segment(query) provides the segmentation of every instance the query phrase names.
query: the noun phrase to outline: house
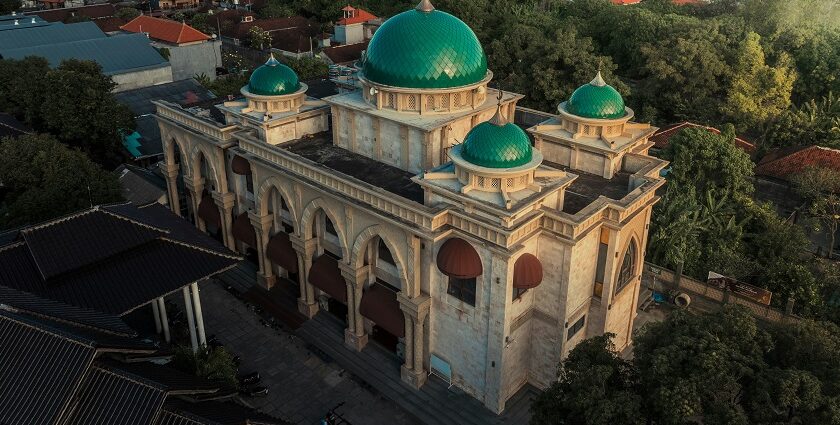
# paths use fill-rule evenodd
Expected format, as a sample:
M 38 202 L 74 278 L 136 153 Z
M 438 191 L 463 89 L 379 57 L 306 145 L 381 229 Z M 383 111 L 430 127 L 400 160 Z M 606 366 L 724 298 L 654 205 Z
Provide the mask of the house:
M 114 91 L 121 91 L 164 83 L 172 81 L 172 70 L 170 65 L 150 43 L 148 38 L 141 34 L 128 34 L 109 37 L 92 22 L 84 22 L 69 24 L 56 22 L 50 25 L 24 28 L 0 32 L 0 56 L 7 59 L 20 59 L 30 56 L 40 56 L 45 58 L 53 68 L 66 59 L 90 60 L 97 62 L 101 67 L 104 74 L 110 76 L 117 85 Z
M 361 43 L 371 38 L 376 29 L 381 23 L 381 19 L 363 9 L 357 8 L 347 5 L 342 9 L 343 17 L 335 23 L 333 41 L 339 44 L 352 44 Z
M 323 48 L 321 52 L 322 58 L 329 64 L 335 65 L 352 66 L 358 62 L 362 54 L 367 48 L 369 42 L 365 41 L 360 43 L 345 45 L 336 45 Z
M 303 17 L 297 16 L 285 18 L 278 18 L 260 19 L 252 12 L 239 9 L 233 9 L 216 13 L 209 18 L 213 26 L 220 29 L 221 35 L 224 41 L 239 45 L 248 40 L 249 36 L 249 30 L 255 26 L 272 34 L 272 42 L 283 39 L 287 40 L 282 47 L 291 46 L 289 52 L 297 53 L 303 49 L 300 39 L 302 34 L 314 37 L 320 32 L 317 28 L 317 24 Z M 307 52 L 309 44 L 308 39 L 305 44 Z
M 83 5 L 81 4 L 75 7 L 65 7 L 26 12 L 25 15 L 37 17 L 48 22 L 53 22 L 72 23 L 76 19 L 88 19 L 99 27 L 103 32 L 108 33 L 117 31 L 124 22 L 115 16 L 117 8 L 113 4 L 105 3 L 106 4 Z
M 209 110 L 156 102 L 165 155 L 161 168 L 167 180 L 171 210 L 192 218 L 198 228 L 220 236 L 228 248 L 257 257 L 259 268 L 254 279 L 265 288 L 277 287 L 319 333 L 344 336 L 330 341 L 337 354 L 350 356 L 371 344 L 394 360 L 369 365 L 387 379 L 400 379 L 415 390 L 433 380 L 438 389 L 452 384 L 494 412 L 501 413 L 514 394 L 527 387 L 545 388 L 556 381 L 557 363 L 585 338 L 612 332 L 617 352 L 626 349 L 632 342 L 648 229 L 666 161 L 647 155 L 656 127 L 632 121 L 634 114 L 617 91 L 599 76 L 579 87 L 553 114 L 542 113 L 526 131 L 515 119 L 520 94 L 495 90 L 483 47 L 468 24 L 424 1 L 384 22 L 369 42 L 357 89 L 319 99 L 308 95 L 309 87 L 288 67 L 273 58 L 253 71 L 240 99 L 214 104 L 222 116 L 214 119 Z
M 829 168 L 840 172 L 840 150 L 812 145 L 811 146 L 782 148 L 771 151 L 762 157 L 755 169 L 755 175 L 789 183 L 792 177 L 810 167 Z
M 158 162 L 163 159 L 163 149 L 159 127 L 154 116 L 155 108 L 153 100 L 166 100 L 181 105 L 190 105 L 215 99 L 215 95 L 195 80 L 191 78 L 183 80 L 130 90 L 120 92 L 115 94 L 115 99 L 130 109 L 135 118 L 136 128 L 134 132 L 123 137 L 123 144 L 133 161 L 133 165 L 147 167 Z
M 694 123 L 684 121 L 660 128 L 654 135 L 650 137 L 650 141 L 655 144 L 651 149 L 652 152 L 658 152 L 667 148 L 671 138 L 682 130 L 688 128 L 702 128 L 716 134 L 722 134 L 719 129 Z M 736 135 L 734 144 L 752 156 L 756 150 L 756 146 L 752 143 Z
M 173 81 L 177 81 L 192 78 L 198 75 L 202 75 L 212 80 L 216 78 L 216 68 L 222 66 L 221 55 L 221 41 L 205 34 L 182 22 L 142 15 L 119 27 L 121 30 L 132 33 L 145 33 L 152 41 L 152 46 L 165 54 L 172 68 Z

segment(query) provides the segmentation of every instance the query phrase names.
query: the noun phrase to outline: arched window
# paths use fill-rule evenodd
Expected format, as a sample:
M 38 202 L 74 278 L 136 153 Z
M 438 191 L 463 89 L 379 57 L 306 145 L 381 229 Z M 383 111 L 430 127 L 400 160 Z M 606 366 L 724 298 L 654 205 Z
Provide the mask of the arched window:
M 624 255 L 618 277 L 616 288 L 616 293 L 622 290 L 632 279 L 635 275 L 636 261 L 636 246 L 635 241 L 631 241 Z

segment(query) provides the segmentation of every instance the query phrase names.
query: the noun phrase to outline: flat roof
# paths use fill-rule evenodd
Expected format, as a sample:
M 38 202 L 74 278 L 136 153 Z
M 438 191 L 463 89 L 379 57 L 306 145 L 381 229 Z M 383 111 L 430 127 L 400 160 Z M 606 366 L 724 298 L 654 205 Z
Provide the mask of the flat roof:
M 336 146 L 332 144 L 332 132 L 323 132 L 278 146 L 314 162 L 319 165 L 357 179 L 412 201 L 423 204 L 424 193 L 421 187 L 411 179 L 415 174 L 403 170 Z
M 613 200 L 620 200 L 630 192 L 629 187 L 629 178 L 631 173 L 620 171 L 616 172 L 613 178 L 609 179 L 593 174 L 588 173 L 548 161 L 544 161 L 545 165 L 572 173 L 578 176 L 566 189 L 564 199 L 563 212 L 571 214 L 575 214 L 596 200 L 602 195 Z

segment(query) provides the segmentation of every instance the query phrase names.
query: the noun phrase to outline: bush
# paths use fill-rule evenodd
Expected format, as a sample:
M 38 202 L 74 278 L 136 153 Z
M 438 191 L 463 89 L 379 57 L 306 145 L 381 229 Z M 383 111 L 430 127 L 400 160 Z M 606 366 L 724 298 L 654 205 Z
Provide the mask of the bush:
M 197 352 L 193 352 L 190 346 L 176 346 L 175 353 L 172 364 L 175 368 L 187 373 L 210 380 L 210 381 L 226 385 L 234 388 L 238 388 L 237 372 L 237 368 L 230 353 L 222 347 L 202 347 Z

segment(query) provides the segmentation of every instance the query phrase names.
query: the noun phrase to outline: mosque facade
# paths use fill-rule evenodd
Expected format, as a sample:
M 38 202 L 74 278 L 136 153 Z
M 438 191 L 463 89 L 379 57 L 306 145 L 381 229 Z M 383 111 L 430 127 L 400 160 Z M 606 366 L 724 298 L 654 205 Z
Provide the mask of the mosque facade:
M 267 289 L 293 285 L 302 315 L 329 314 L 345 326 L 345 346 L 356 351 L 377 343 L 401 359 L 400 379 L 419 389 L 428 379 L 446 379 L 496 412 L 503 412 L 506 401 L 527 383 L 543 389 L 556 379 L 557 363 L 582 339 L 610 332 L 617 351 L 630 346 L 650 220 L 665 162 L 648 155 L 654 127 L 636 122 L 619 93 L 598 75 L 537 124 L 526 128 L 515 120 L 521 95 L 490 88 L 492 77 L 483 48 L 467 24 L 423 1 L 415 8 L 388 19 L 374 35 L 359 65 L 359 89 L 321 99 L 307 96 L 307 88 L 289 68 L 272 58 L 253 72 L 240 100 L 226 101 L 208 109 L 184 107 L 158 100 L 157 115 L 163 141 L 170 207 L 233 249 L 249 255 L 259 265 L 258 282 Z

